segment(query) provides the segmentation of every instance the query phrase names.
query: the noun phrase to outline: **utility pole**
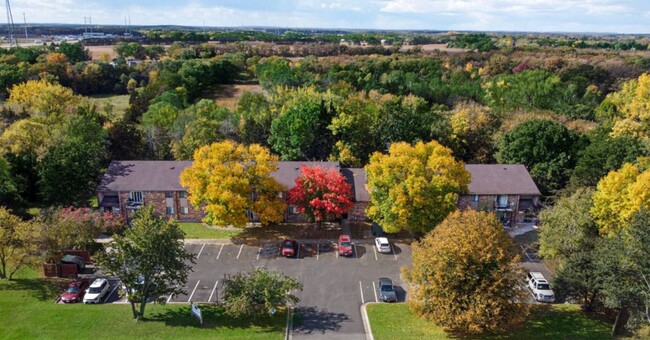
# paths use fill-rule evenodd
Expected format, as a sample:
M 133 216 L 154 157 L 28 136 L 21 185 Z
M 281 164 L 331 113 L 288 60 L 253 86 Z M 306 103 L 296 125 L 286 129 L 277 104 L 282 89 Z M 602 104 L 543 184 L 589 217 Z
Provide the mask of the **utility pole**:
M 10 1 L 6 0 L 7 23 L 8 25 L 8 32 L 10 43 L 10 47 L 14 46 L 15 43 L 15 47 L 18 47 L 17 40 L 14 40 L 14 22 L 11 10 Z
M 25 12 L 23 12 L 24 23 L 25 39 L 26 44 L 28 41 L 28 37 L 27 28 Z

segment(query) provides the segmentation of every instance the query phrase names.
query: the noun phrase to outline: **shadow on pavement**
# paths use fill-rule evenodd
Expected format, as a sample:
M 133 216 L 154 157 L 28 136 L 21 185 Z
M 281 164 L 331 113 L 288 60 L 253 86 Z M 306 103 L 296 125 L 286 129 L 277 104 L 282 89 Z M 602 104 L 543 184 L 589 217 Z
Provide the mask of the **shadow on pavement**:
M 323 309 L 319 309 L 316 307 L 300 307 L 295 311 L 294 320 L 294 333 L 301 334 L 323 334 L 329 331 L 338 331 L 341 327 L 341 323 L 351 321 L 347 314 L 341 313 L 333 313 Z
M 357 258 L 361 258 L 362 257 L 367 253 L 366 246 L 361 245 L 357 244 L 355 250 L 356 248 L 356 254 L 355 254 Z

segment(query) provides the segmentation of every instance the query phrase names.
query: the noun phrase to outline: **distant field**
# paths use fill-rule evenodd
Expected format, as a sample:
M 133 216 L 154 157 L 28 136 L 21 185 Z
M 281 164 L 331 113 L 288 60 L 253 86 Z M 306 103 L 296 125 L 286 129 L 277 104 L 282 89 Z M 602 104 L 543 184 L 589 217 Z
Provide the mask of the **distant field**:
M 235 85 L 224 85 L 220 86 L 218 93 L 213 97 L 218 105 L 226 107 L 233 111 L 236 109 L 238 101 L 244 92 L 266 93 L 259 85 L 251 85 L 237 84 Z
M 112 106 L 112 115 L 108 118 L 113 121 L 122 118 L 125 112 L 129 106 L 129 95 L 97 95 L 88 97 L 91 103 L 94 103 L 99 111 L 99 112 L 106 113 L 105 110 L 106 105 L 109 104 Z
M 98 60 L 102 53 L 106 53 L 109 55 L 110 59 L 113 59 L 117 57 L 117 55 L 114 50 L 115 45 L 105 45 L 103 46 L 86 46 L 90 53 L 92 61 L 93 60 Z
M 402 51 L 406 51 L 413 48 L 418 47 L 423 51 L 431 51 L 438 50 L 442 52 L 447 52 L 455 54 L 456 53 L 463 53 L 468 51 L 467 49 L 459 48 L 451 48 L 447 47 L 447 44 L 425 44 L 423 45 L 403 45 L 400 50 Z

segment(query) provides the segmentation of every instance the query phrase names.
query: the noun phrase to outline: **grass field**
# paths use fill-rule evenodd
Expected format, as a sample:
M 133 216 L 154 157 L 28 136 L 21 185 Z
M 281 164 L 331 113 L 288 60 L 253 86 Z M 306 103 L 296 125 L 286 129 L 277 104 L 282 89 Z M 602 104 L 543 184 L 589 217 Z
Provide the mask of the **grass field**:
M 578 305 L 557 305 L 535 305 L 528 322 L 522 328 L 503 335 L 493 335 L 478 337 L 478 339 L 610 339 L 611 326 L 599 320 L 589 318 L 581 313 Z M 367 309 L 373 335 L 376 340 L 389 339 L 455 339 L 464 337 L 448 334 L 433 323 L 417 317 L 406 304 L 370 304 Z
M 284 339 L 286 314 L 280 313 L 271 318 L 252 319 L 248 318 L 235 319 L 227 316 L 218 306 L 201 306 L 204 319 L 203 327 L 191 314 L 187 305 L 171 304 L 165 306 L 149 304 L 145 314 L 146 320 L 135 322 L 131 316 L 130 305 L 124 304 L 91 305 L 75 304 L 66 305 L 53 303 L 65 282 L 69 281 L 34 278 L 32 272 L 13 281 L 0 281 L 0 339 L 136 339 L 140 338 L 165 339 L 187 339 L 208 338 L 231 339 Z
M 88 97 L 91 103 L 95 104 L 99 112 L 104 113 L 108 115 L 109 120 L 114 121 L 121 119 L 129 106 L 129 95 L 98 95 Z M 106 111 L 107 105 L 111 107 L 112 112 L 108 113 Z
M 239 236 L 242 232 L 239 230 L 225 230 L 210 228 L 206 225 L 202 223 L 179 223 L 180 228 L 185 232 L 185 239 L 229 239 L 233 237 Z

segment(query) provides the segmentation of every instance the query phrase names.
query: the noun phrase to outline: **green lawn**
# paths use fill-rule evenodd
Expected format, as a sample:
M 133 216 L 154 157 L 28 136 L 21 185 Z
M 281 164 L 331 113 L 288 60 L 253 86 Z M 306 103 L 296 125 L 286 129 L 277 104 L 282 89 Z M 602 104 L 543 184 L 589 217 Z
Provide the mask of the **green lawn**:
M 611 328 L 609 324 L 584 316 L 577 305 L 556 304 L 554 305 L 535 305 L 528 322 L 522 328 L 504 335 L 493 335 L 480 337 L 480 339 L 609 339 Z M 433 323 L 420 318 L 411 312 L 407 304 L 370 304 L 367 308 L 373 335 L 376 340 L 389 339 L 452 339 L 460 337 L 448 334 Z
M 241 234 L 241 230 L 224 230 L 209 228 L 206 224 L 200 223 L 179 223 L 180 228 L 186 233 L 185 239 L 229 239 L 237 236 Z
M 108 113 L 108 118 L 112 121 L 116 121 L 122 118 L 125 112 L 129 106 L 129 95 L 98 95 L 89 97 L 90 102 L 96 105 L 99 112 L 107 114 L 106 109 L 108 105 L 112 112 Z
M 226 316 L 220 308 L 206 305 L 201 307 L 204 318 L 204 325 L 200 326 L 197 320 L 190 315 L 189 306 L 176 304 L 163 306 L 159 305 L 147 305 L 146 320 L 138 322 L 132 321 L 130 306 L 125 304 L 86 305 L 80 304 L 63 305 L 53 303 L 60 290 L 60 286 L 69 281 L 34 278 L 20 278 L 14 281 L 0 281 L 0 339 L 128 339 L 149 338 L 190 339 L 203 338 L 236 339 L 284 339 L 286 315 L 282 312 L 272 318 L 254 319 L 245 318 L 235 319 Z

